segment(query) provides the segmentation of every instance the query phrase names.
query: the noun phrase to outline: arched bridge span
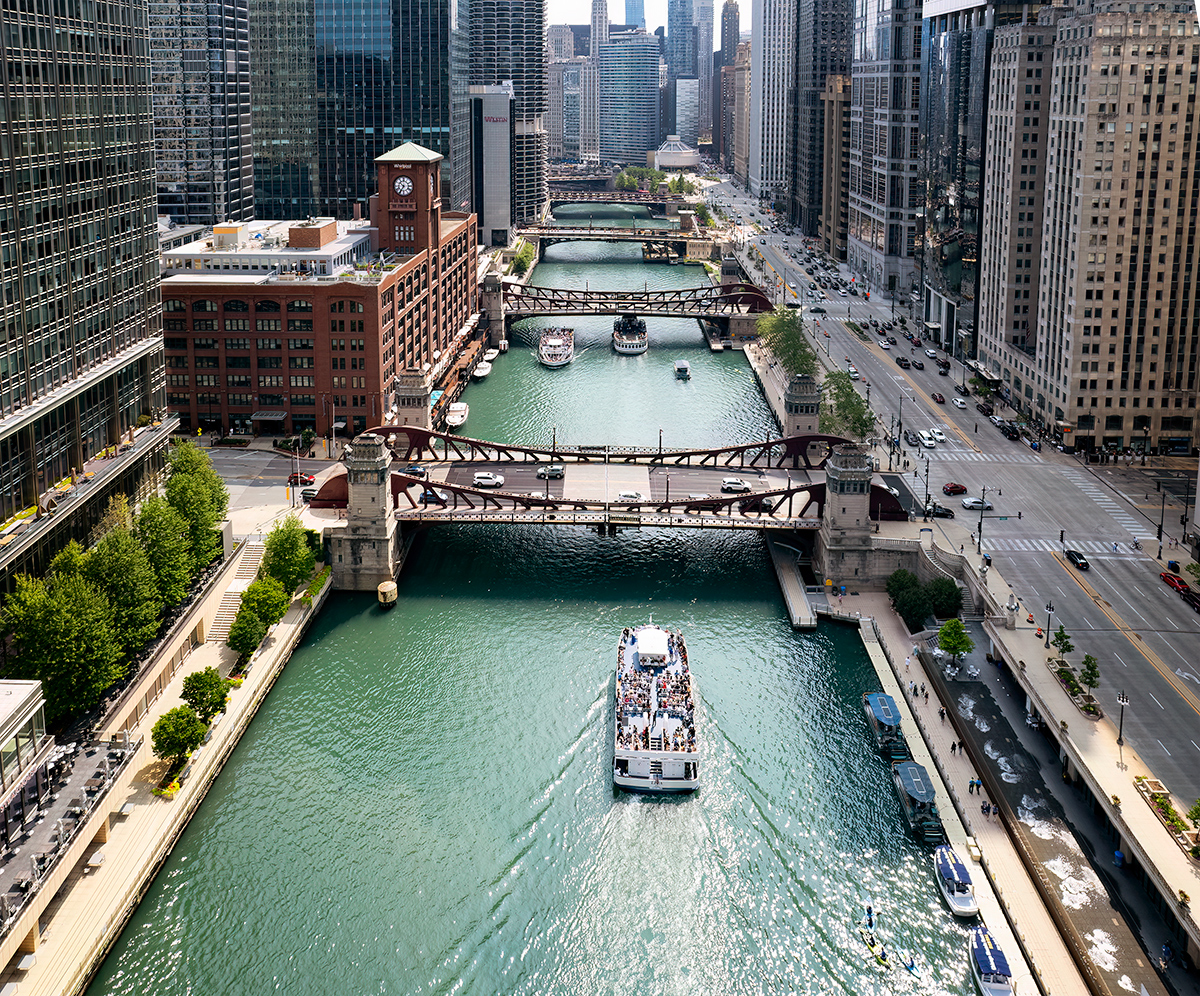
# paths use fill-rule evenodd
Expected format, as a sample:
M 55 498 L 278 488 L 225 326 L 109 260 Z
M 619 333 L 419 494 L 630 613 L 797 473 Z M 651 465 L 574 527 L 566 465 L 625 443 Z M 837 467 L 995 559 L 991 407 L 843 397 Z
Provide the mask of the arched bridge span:
M 504 290 L 505 318 L 513 320 L 536 316 L 608 315 L 634 314 L 644 316 L 711 318 L 757 315 L 771 312 L 774 306 L 762 290 L 753 284 L 739 283 L 723 286 L 709 286 L 669 290 L 613 291 L 509 285 Z

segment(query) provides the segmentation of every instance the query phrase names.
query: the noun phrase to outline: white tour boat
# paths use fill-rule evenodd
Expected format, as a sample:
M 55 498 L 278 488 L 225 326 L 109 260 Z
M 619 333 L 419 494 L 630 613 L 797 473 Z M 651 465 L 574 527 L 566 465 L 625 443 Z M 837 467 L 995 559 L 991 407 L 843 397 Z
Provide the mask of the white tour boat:
M 492 364 L 486 360 L 477 364 L 473 372 L 473 377 L 477 380 L 482 380 L 488 376 L 492 371 Z
M 690 365 L 687 360 L 676 360 L 674 364 L 675 377 L 678 379 L 689 380 L 691 376 Z
M 969 957 L 972 977 L 981 996 L 1012 996 L 1013 990 L 1011 980 L 1012 974 L 1004 954 L 996 944 L 987 927 L 979 926 L 972 929 L 968 939 Z
M 619 643 L 615 685 L 615 739 L 613 769 L 614 785 L 625 790 L 652 793 L 692 792 L 699 786 L 694 697 L 684 636 L 651 623 L 623 629 Z
M 978 912 L 978 907 L 969 870 L 950 844 L 942 844 L 935 849 L 933 859 L 939 887 L 948 906 L 955 915 L 961 917 L 974 917 Z
M 482 358 L 484 362 L 490 363 L 494 363 L 500 354 L 500 350 L 497 348 L 490 348 L 484 352 Z
M 465 424 L 469 414 L 469 406 L 464 402 L 456 402 L 449 405 L 445 417 L 446 425 L 451 428 L 458 428 Z
M 631 314 L 619 316 L 614 322 L 612 341 L 614 350 L 618 353 L 628 355 L 634 355 L 644 353 L 648 350 L 648 336 L 645 320 Z
M 574 330 L 567 328 L 550 328 L 542 331 L 538 349 L 538 358 L 540 363 L 546 367 L 557 368 L 568 365 L 574 359 Z

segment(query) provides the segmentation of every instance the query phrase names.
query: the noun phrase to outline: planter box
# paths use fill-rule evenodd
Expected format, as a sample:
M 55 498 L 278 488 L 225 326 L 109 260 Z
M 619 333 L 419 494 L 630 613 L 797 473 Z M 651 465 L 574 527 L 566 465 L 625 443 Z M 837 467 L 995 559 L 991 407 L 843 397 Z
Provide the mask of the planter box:
M 1170 794 L 1161 781 L 1154 778 L 1147 777 L 1135 780 L 1135 787 L 1175 842 L 1186 855 L 1192 857 L 1192 849 L 1200 845 L 1200 830 L 1193 829 L 1180 831 L 1171 825 L 1155 800 L 1154 796 L 1164 796 L 1170 801 Z M 1176 810 L 1177 816 L 1186 822 L 1186 818 Z

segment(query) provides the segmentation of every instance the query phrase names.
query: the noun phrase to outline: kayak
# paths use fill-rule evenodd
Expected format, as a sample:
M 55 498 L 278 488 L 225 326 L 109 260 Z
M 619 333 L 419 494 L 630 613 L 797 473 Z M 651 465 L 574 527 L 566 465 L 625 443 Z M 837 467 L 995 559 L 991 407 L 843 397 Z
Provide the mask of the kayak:
M 883 944 L 879 942 L 872 931 L 866 927 L 865 923 L 860 922 L 858 927 L 860 936 L 878 963 L 883 966 L 888 967 L 890 963 L 888 957 L 886 950 Z

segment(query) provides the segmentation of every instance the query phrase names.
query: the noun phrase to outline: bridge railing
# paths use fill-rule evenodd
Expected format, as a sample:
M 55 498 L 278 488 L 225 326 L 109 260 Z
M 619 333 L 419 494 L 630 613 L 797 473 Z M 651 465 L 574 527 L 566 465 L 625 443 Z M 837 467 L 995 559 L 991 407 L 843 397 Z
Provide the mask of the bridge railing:
M 666 513 L 633 511 L 623 507 L 593 511 L 551 510 L 543 508 L 531 508 L 527 510 L 469 508 L 465 509 L 439 508 L 397 509 L 394 514 L 396 520 L 426 524 L 442 523 L 523 524 L 581 525 L 586 526 L 603 525 L 665 527 L 817 530 L 821 524 L 820 518 L 788 518 L 763 514 L 722 515 L 714 513 Z

